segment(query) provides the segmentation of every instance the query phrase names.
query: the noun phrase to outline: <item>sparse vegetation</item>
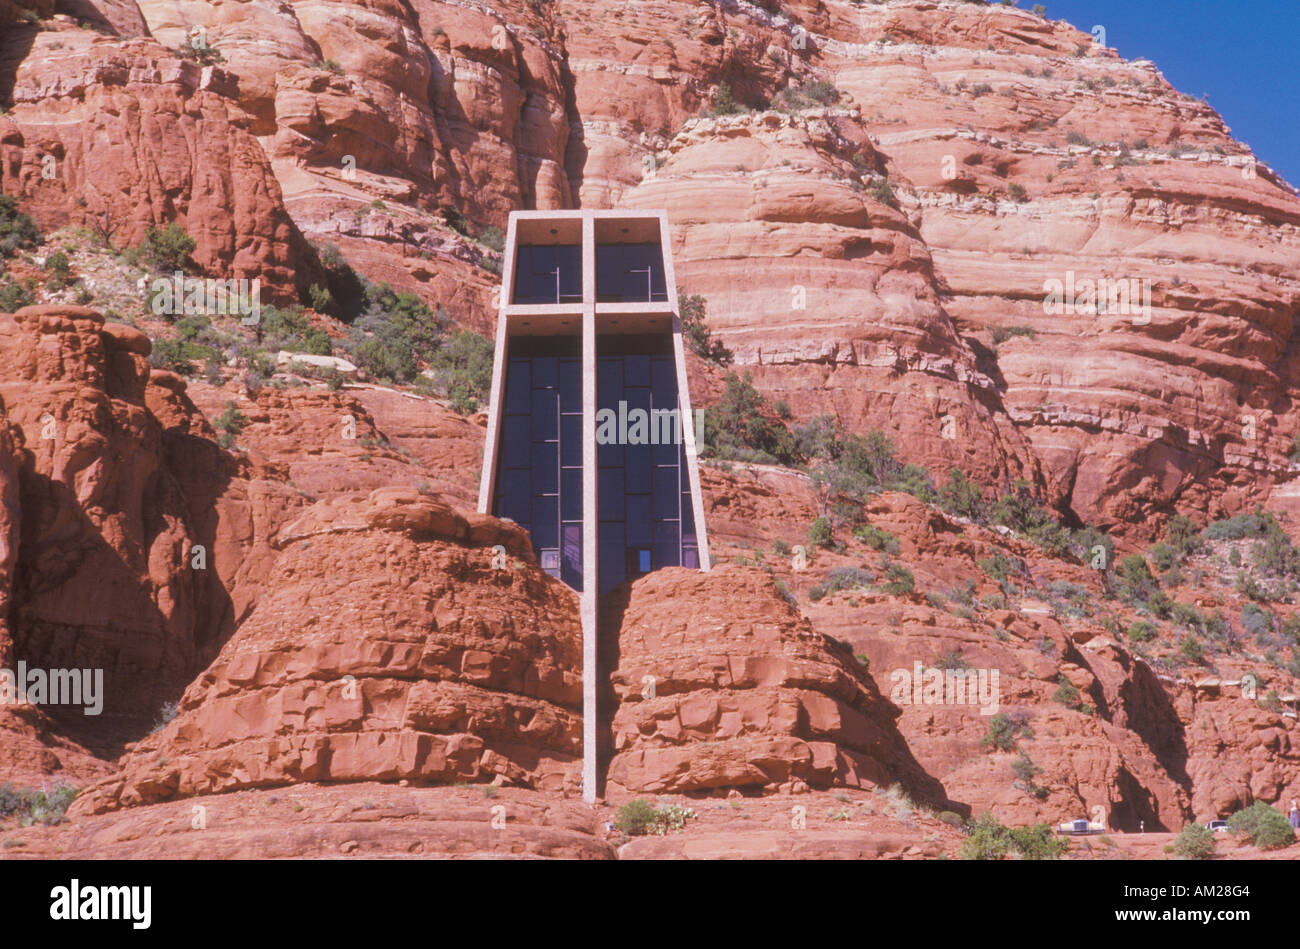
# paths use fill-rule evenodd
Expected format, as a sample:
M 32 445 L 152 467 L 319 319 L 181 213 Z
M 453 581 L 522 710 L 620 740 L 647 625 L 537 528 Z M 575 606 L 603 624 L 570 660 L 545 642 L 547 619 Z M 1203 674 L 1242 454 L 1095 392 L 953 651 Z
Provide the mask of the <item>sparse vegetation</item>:
M 1261 850 L 1280 849 L 1291 845 L 1295 840 L 1295 834 L 1286 816 L 1265 802 L 1258 802 L 1232 815 L 1228 821 L 1229 830 L 1240 834 Z
M 636 799 L 620 807 L 616 812 L 614 823 L 616 829 L 629 836 L 641 836 L 651 834 L 661 836 L 682 830 L 687 820 L 697 818 L 696 811 L 676 804 L 667 804 L 656 807 L 642 799 Z
M 1173 853 L 1182 859 L 1197 860 L 1204 860 L 1213 858 L 1215 851 L 1214 833 L 1196 822 L 1185 826 L 1176 839 L 1173 845 Z
M 1007 751 L 1015 750 L 1017 741 L 1022 738 L 1028 739 L 1033 737 L 1033 733 L 1028 724 L 1028 715 L 1022 712 L 998 713 L 991 718 L 987 733 L 981 740 L 981 745 L 988 750 Z
M 18 210 L 18 202 L 16 196 L 0 194 L 0 258 L 10 258 L 19 250 L 34 247 L 40 240 L 40 235 L 32 219 L 26 214 Z M 0 305 L 0 310 L 6 309 Z
M 713 339 L 707 325 L 707 300 L 701 295 L 685 295 L 679 287 L 678 294 L 683 338 L 689 347 L 701 358 L 719 365 L 729 365 L 733 360 L 733 353 L 719 340 Z
M 78 793 L 78 789 L 66 783 L 57 783 L 52 790 L 17 789 L 7 783 L 0 787 L 0 821 L 14 817 L 20 827 L 29 827 L 35 824 L 54 825 L 61 822 L 68 808 Z
M 993 814 L 983 814 L 971 824 L 970 835 L 963 843 L 960 852 L 961 859 L 970 860 L 1000 860 L 1013 853 L 1030 860 L 1057 859 L 1069 850 L 1069 842 L 1054 835 L 1050 826 L 1044 823 L 1022 828 L 1007 828 Z

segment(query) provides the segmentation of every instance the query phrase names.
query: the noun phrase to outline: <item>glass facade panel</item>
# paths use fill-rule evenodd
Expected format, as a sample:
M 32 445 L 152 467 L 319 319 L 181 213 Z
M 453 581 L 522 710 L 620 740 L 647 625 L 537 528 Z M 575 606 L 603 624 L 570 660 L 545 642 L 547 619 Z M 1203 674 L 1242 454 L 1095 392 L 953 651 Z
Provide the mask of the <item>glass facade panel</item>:
M 526 337 L 511 341 L 501 424 L 502 442 L 494 506 L 495 514 L 513 519 L 530 531 L 535 551 L 552 566 L 545 569 L 579 591 L 582 587 L 582 502 L 581 399 L 580 360 L 573 355 L 578 345 L 575 337 L 538 338 Z
M 601 244 L 596 248 L 597 270 L 597 301 L 602 302 L 665 302 L 667 297 L 662 249 L 658 243 Z
M 582 258 L 580 245 L 520 245 L 517 254 L 512 302 L 516 304 L 539 304 L 580 303 L 582 299 Z
M 601 539 L 601 593 L 658 567 L 682 564 L 681 478 L 686 465 L 679 425 L 675 424 L 678 394 L 670 337 L 664 335 L 637 337 L 602 337 L 598 344 L 598 408 L 612 413 L 622 445 L 617 453 L 610 444 L 601 446 L 598 490 Z M 668 412 L 669 424 L 652 427 L 655 412 Z M 655 444 L 667 430 L 669 444 Z M 692 520 L 690 546 L 695 545 Z
M 600 332 L 597 337 L 596 535 L 599 542 L 600 593 L 661 567 L 683 564 L 699 567 L 699 548 L 685 457 L 672 336 L 665 332 L 641 335 Z M 581 340 L 576 336 L 537 336 L 511 335 L 502 365 L 506 374 L 497 423 L 500 436 L 492 511 L 516 521 L 528 530 L 544 569 L 579 591 L 583 586 L 584 467 Z M 517 247 L 511 300 L 517 304 L 576 304 L 582 302 L 582 248 L 577 245 L 524 244 Z M 595 249 L 597 300 L 636 303 L 667 301 L 664 253 L 658 243 L 599 244 Z M 537 332 L 566 332 L 559 326 Z

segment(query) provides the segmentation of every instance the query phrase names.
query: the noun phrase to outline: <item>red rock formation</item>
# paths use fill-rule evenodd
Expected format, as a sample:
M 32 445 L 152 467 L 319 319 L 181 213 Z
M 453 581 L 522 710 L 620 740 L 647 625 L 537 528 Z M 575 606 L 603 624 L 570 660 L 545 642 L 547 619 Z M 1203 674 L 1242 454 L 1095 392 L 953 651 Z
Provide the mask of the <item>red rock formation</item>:
M 191 525 L 185 499 L 168 469 L 163 427 L 148 407 L 155 384 L 147 362 L 149 339 L 128 327 L 106 326 L 98 312 L 82 308 L 30 307 L 12 315 L 0 314 L 0 389 L 11 423 L 19 427 L 28 452 L 20 474 L 21 536 L 11 614 L 18 656 L 41 668 L 104 668 L 108 707 L 118 714 L 147 714 L 194 676 L 198 642 L 215 636 L 221 620 L 209 607 L 225 595 L 208 572 L 190 569 L 190 551 L 201 538 Z M 170 390 L 166 398 L 184 398 Z
M 902 785 L 917 798 L 942 804 L 944 789 L 917 767 L 894 725 L 897 710 L 881 699 L 852 656 L 812 629 L 761 573 L 723 566 L 708 573 L 668 568 L 634 582 L 621 616 L 615 669 L 610 680 L 618 699 L 611 726 L 613 756 L 608 767 L 609 784 L 626 792 L 675 792 L 735 788 L 767 788 Z M 611 625 L 617 617 L 617 600 L 605 611 Z
M 11 90 L 0 90 L 13 103 L 0 119 L 0 190 L 21 197 L 24 209 L 45 229 L 82 222 L 107 231 L 119 247 L 140 242 L 148 226 L 178 221 L 197 242 L 192 257 L 203 270 L 222 279 L 260 278 L 265 301 L 296 299 L 313 282 L 324 282 L 312 252 L 285 211 L 279 184 L 239 102 L 239 78 L 222 68 L 182 60 L 144 38 L 117 40 L 72 27 L 31 33 L 30 46 L 16 66 Z
M 364 496 L 318 502 L 277 534 L 280 552 L 256 606 L 214 662 L 184 694 L 178 716 L 165 730 L 141 740 L 121 761 L 119 773 L 78 797 L 76 808 L 85 813 L 183 796 L 311 781 L 409 780 L 436 783 L 493 779 L 543 789 L 573 788 L 580 756 L 581 653 L 575 595 L 536 568 L 525 534 L 514 525 L 477 515 L 461 516 L 434 497 L 398 489 L 381 489 Z

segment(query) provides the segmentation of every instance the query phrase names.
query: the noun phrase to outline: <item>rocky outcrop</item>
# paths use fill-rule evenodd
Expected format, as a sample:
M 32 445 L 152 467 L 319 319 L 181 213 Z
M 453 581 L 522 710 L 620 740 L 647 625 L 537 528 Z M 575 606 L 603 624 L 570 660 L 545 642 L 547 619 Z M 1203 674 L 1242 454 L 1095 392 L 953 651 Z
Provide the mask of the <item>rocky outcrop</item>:
M 311 283 L 325 283 L 312 250 L 286 212 L 280 185 L 239 100 L 240 78 L 219 64 L 206 65 L 180 58 L 147 38 L 112 38 L 64 24 L 64 28 L 32 32 L 12 74 L 12 87 L 0 91 L 10 104 L 0 120 L 0 190 L 18 197 L 43 229 L 83 223 L 121 247 L 140 243 L 147 227 L 178 221 L 197 243 L 191 258 L 206 272 L 222 279 L 260 279 L 264 302 L 296 301 Z M 11 56 L 24 37 L 14 36 L 3 41 Z
M 661 570 L 632 584 L 619 628 L 615 671 L 609 677 L 617 698 L 610 725 L 613 755 L 608 767 L 608 784 L 628 792 L 674 792 L 740 788 L 776 790 L 803 787 L 903 785 L 915 798 L 935 803 L 944 802 L 943 788 L 918 768 L 894 724 L 897 711 L 880 697 L 851 654 L 812 629 L 782 597 L 769 579 L 755 571 L 721 566 L 708 574 L 682 569 Z M 612 621 L 616 602 L 605 613 Z
M 180 448 L 167 442 L 164 428 L 149 403 L 184 401 L 184 393 L 153 374 L 147 362 L 148 339 L 131 328 L 105 324 L 99 313 L 85 308 L 29 307 L 11 315 L 0 314 L 0 394 L 26 448 L 17 493 L 21 529 L 10 611 L 16 657 L 43 668 L 95 668 L 105 670 L 106 708 L 115 715 L 152 714 L 169 694 L 177 694 L 194 675 L 201 644 L 220 636 L 225 592 L 211 572 L 192 567 L 194 546 L 212 543 L 196 525 L 170 466 Z M 194 438 L 212 451 L 204 456 L 210 471 L 222 471 L 222 459 L 211 442 Z
M 460 515 L 433 496 L 387 488 L 364 496 L 318 502 L 278 533 L 275 544 L 281 550 L 255 608 L 214 662 L 183 695 L 177 718 L 161 732 L 142 739 L 119 763 L 120 773 L 79 796 L 75 807 L 84 813 L 199 794 L 316 781 L 408 780 L 427 784 L 493 780 L 549 790 L 575 787 L 581 753 L 581 650 L 575 594 L 538 570 L 523 530 L 492 518 Z

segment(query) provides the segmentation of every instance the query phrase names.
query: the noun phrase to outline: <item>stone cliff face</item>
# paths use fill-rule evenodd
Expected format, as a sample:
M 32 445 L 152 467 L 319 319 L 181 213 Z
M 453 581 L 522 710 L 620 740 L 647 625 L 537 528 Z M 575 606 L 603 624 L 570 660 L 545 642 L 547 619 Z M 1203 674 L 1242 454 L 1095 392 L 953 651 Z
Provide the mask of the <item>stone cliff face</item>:
M 48 223 L 112 218 L 134 240 L 146 224 L 179 218 L 199 241 L 196 261 L 224 275 L 258 274 L 279 293 L 321 280 L 302 238 L 335 242 L 362 272 L 438 299 L 464 324 L 487 329 L 493 287 L 489 251 L 468 237 L 519 207 L 628 206 L 669 208 L 683 286 L 708 297 L 713 326 L 763 388 L 802 414 L 833 411 L 853 427 L 883 426 L 908 439 L 917 461 L 942 471 L 954 463 L 987 483 L 1025 475 L 1080 521 L 1131 531 L 1174 509 L 1220 514 L 1270 499 L 1283 508 L 1295 492 L 1286 456 L 1295 430 L 1292 325 L 1300 294 L 1290 267 L 1300 242 L 1300 198 L 1243 148 L 1209 106 L 1176 92 L 1149 61 L 1126 62 L 1074 28 L 1018 9 L 945 0 L 633 5 L 571 0 L 517 6 L 495 3 L 144 3 L 95 3 L 97 33 L 66 21 L 15 27 L 4 47 L 0 91 L 12 104 L 0 127 L 0 183 Z M 1149 313 L 1044 312 L 1044 281 L 1122 280 L 1149 291 Z M 698 119 L 723 82 L 742 106 L 785 110 Z M 176 48 L 207 44 L 211 65 L 178 58 Z M 1034 331 L 1002 340 L 1009 327 Z
M 441 303 L 462 326 L 489 329 L 498 258 L 485 234 L 515 208 L 667 207 L 680 284 L 708 298 L 710 326 L 764 393 L 802 419 L 833 413 L 851 430 L 885 429 L 907 460 L 1000 488 L 1023 476 L 1067 518 L 1145 542 L 1174 511 L 1218 518 L 1262 504 L 1287 512 L 1299 488 L 1288 458 L 1300 421 L 1293 334 L 1300 303 L 1300 197 L 1242 146 L 1210 106 L 1177 93 L 1148 61 L 1126 62 L 1071 26 L 1008 7 L 942 0 L 610 3 L 603 0 L 288 3 L 151 0 L 0 1 L 0 186 L 46 229 L 79 223 L 134 245 L 149 226 L 178 220 L 196 240 L 194 262 L 213 277 L 260 277 L 272 301 L 289 302 L 327 279 L 313 242 L 334 243 L 358 272 Z M 539 572 L 510 526 L 472 516 L 483 421 L 385 387 L 244 390 L 149 368 L 149 337 L 89 309 L 57 305 L 0 315 L 0 663 L 108 668 L 113 724 L 0 708 L 4 775 L 98 778 L 77 807 L 82 816 L 179 797 L 328 781 L 494 782 L 572 795 L 580 746 L 578 631 L 570 595 Z M 901 784 L 920 800 L 1029 822 L 1103 805 L 1118 824 L 1166 825 L 1300 793 L 1290 717 L 1154 670 L 1091 622 L 1005 609 L 966 619 L 913 595 L 866 594 L 792 608 L 755 569 L 709 577 L 656 574 L 628 590 L 611 676 L 607 779 L 616 794 L 756 792 Z M 982 750 L 986 717 L 890 703 L 888 671 L 951 652 L 1004 671 L 1007 707 L 1032 714 L 1034 738 L 1023 740 L 1050 791 L 1042 798 L 1012 783 L 1017 753 Z M 804 481 L 789 472 L 705 472 L 710 522 L 729 556 L 780 538 L 797 544 L 816 510 Z M 869 513 L 903 540 L 903 559 L 936 584 L 954 584 L 994 550 L 1028 558 L 1040 574 L 1098 591 L 1095 579 L 895 496 Z M 1104 280 L 1139 288 L 1128 312 L 1045 307 L 1046 287 Z M 211 422 L 231 403 L 248 418 L 236 452 L 219 449 Z M 692 360 L 697 403 L 718 390 L 720 371 Z M 1062 676 L 1087 697 L 1092 713 L 1052 701 Z M 178 699 L 176 719 L 147 735 L 160 705 Z M 509 570 L 492 568 L 497 543 L 511 552 Z

